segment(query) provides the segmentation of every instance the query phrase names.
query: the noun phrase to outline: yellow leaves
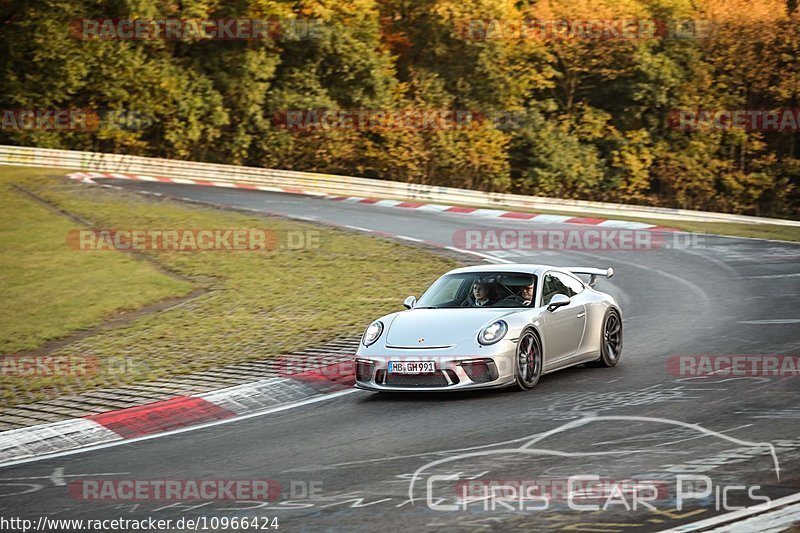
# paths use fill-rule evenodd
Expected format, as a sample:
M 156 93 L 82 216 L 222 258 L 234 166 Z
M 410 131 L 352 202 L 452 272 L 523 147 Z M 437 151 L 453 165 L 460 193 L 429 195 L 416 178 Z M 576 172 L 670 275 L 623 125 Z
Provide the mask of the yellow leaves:
M 625 18 L 644 18 L 648 16 L 648 12 L 644 3 L 638 0 L 543 0 L 534 4 L 525 14 L 530 17 L 547 20 L 607 20 Z
M 739 25 L 772 22 L 788 18 L 787 7 L 785 0 L 699 0 L 697 4 L 697 10 L 699 18 L 711 19 L 717 22 Z

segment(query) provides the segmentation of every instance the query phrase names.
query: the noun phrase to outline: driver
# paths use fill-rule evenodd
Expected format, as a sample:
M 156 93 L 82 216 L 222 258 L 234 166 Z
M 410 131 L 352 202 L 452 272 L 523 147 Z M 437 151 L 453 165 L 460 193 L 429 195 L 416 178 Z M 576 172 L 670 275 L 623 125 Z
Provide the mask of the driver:
M 535 292 L 535 286 L 533 282 L 529 286 L 524 286 L 520 295 L 522 297 L 524 306 L 531 306 L 534 298 Z

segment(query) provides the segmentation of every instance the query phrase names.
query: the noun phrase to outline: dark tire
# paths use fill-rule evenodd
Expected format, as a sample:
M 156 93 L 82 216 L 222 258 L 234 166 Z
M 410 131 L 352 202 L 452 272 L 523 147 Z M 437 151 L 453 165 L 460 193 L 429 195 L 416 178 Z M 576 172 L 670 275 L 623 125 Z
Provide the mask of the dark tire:
M 623 343 L 623 333 L 621 316 L 616 309 L 610 308 L 606 313 L 603 323 L 601 335 L 601 343 L 600 356 L 598 360 L 590 364 L 590 366 L 601 367 L 615 367 L 619 361 L 621 355 Z
M 524 331 L 519 340 L 516 352 L 515 363 L 516 384 L 519 389 L 524 390 L 529 390 L 537 384 L 541 376 L 543 367 L 543 356 L 541 343 L 539 338 L 533 330 L 529 329 Z

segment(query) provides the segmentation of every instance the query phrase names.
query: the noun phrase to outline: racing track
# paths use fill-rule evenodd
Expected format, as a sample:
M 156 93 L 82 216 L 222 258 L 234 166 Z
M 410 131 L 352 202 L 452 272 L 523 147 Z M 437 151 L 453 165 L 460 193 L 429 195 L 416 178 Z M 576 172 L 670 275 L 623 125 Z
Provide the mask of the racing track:
M 276 413 L 165 437 L 0 469 L 0 514 L 7 516 L 81 518 L 213 516 L 278 516 L 281 531 L 312 530 L 477 530 L 500 527 L 523 530 L 562 529 L 606 531 L 656 531 L 716 515 L 713 497 L 677 512 L 670 497 L 658 502 L 659 511 L 639 508 L 635 513 L 618 504 L 607 511 L 576 511 L 555 500 L 547 510 L 480 509 L 448 512 L 428 508 L 425 485 L 431 474 L 452 474 L 489 479 L 535 479 L 590 475 L 613 479 L 673 480 L 678 471 L 709 475 L 717 485 L 761 485 L 760 493 L 775 499 L 800 492 L 800 380 L 771 378 L 682 378 L 666 372 L 666 360 L 676 354 L 799 354 L 800 346 L 800 244 L 706 236 L 702 248 L 649 251 L 539 252 L 506 254 L 505 261 L 615 267 L 614 279 L 598 281 L 598 288 L 611 292 L 622 304 L 626 339 L 621 363 L 616 369 L 575 368 L 546 376 L 531 393 L 506 391 L 457 395 L 417 394 L 384 396 L 362 391 Z M 331 201 L 302 196 L 147 182 L 104 180 L 119 186 L 219 204 L 370 229 L 451 245 L 454 232 L 466 228 L 530 228 L 525 221 L 490 219 Z M 278 479 L 286 489 L 294 481 L 321 483 L 322 494 L 300 504 L 274 502 L 269 508 L 231 502 L 118 504 L 78 501 L 69 496 L 65 484 L 72 476 L 98 478 L 104 474 L 115 479 Z M 742 441 L 774 443 L 781 470 L 779 480 L 768 449 L 733 442 L 697 429 L 656 420 L 598 420 L 548 435 L 521 452 L 518 447 L 536 435 L 591 415 L 659 418 L 691 423 Z M 453 498 L 452 482 L 434 482 L 433 497 Z M 408 504 L 409 479 L 429 462 L 446 460 L 421 471 L 413 491 L 415 505 Z M 734 491 L 728 504 L 757 504 Z M 536 224 L 536 228 L 564 229 L 576 226 Z M 552 455 L 553 451 L 570 452 L 568 457 Z M 398 306 L 406 294 L 397 294 Z

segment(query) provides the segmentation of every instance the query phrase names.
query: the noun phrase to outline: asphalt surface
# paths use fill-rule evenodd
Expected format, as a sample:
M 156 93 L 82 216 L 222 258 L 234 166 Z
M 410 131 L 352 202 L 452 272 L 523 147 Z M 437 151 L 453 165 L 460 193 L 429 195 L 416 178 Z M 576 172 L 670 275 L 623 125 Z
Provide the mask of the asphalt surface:
M 496 255 L 515 262 L 614 267 L 615 278 L 598 282 L 598 289 L 612 293 L 622 305 L 625 337 L 621 363 L 614 369 L 578 367 L 545 376 L 531 392 L 503 391 L 454 395 L 432 394 L 381 395 L 362 391 L 276 413 L 164 437 L 0 469 L 0 515 L 33 518 L 168 518 L 277 517 L 281 531 L 485 530 L 490 529 L 608 531 L 656 531 L 725 513 L 731 506 L 764 503 L 754 495 L 774 499 L 800 492 L 800 380 L 796 377 L 682 377 L 667 369 L 671 356 L 741 354 L 800 354 L 800 244 L 704 236 L 690 248 L 672 246 L 649 251 L 523 251 Z M 118 186 L 231 206 L 354 226 L 452 245 L 455 232 L 465 229 L 532 228 L 532 223 L 355 204 L 292 195 L 107 179 Z M 284 497 L 272 502 L 86 502 L 69 494 L 69 481 L 84 479 L 271 479 L 280 482 Z M 557 494 L 548 503 L 488 500 L 446 511 L 467 479 L 482 481 L 470 489 L 473 496 L 492 480 L 549 480 L 557 484 L 581 474 L 612 481 L 634 480 L 664 488 L 650 508 L 640 504 L 633 510 L 633 493 L 576 502 L 599 504 L 599 510 L 575 510 Z M 677 510 L 677 475 L 707 476 L 713 487 L 708 497 L 689 499 L 685 493 Z M 535 224 L 536 229 L 576 229 L 572 226 Z M 564 426 L 589 417 L 583 425 Z M 773 443 L 775 458 L 764 444 Z

